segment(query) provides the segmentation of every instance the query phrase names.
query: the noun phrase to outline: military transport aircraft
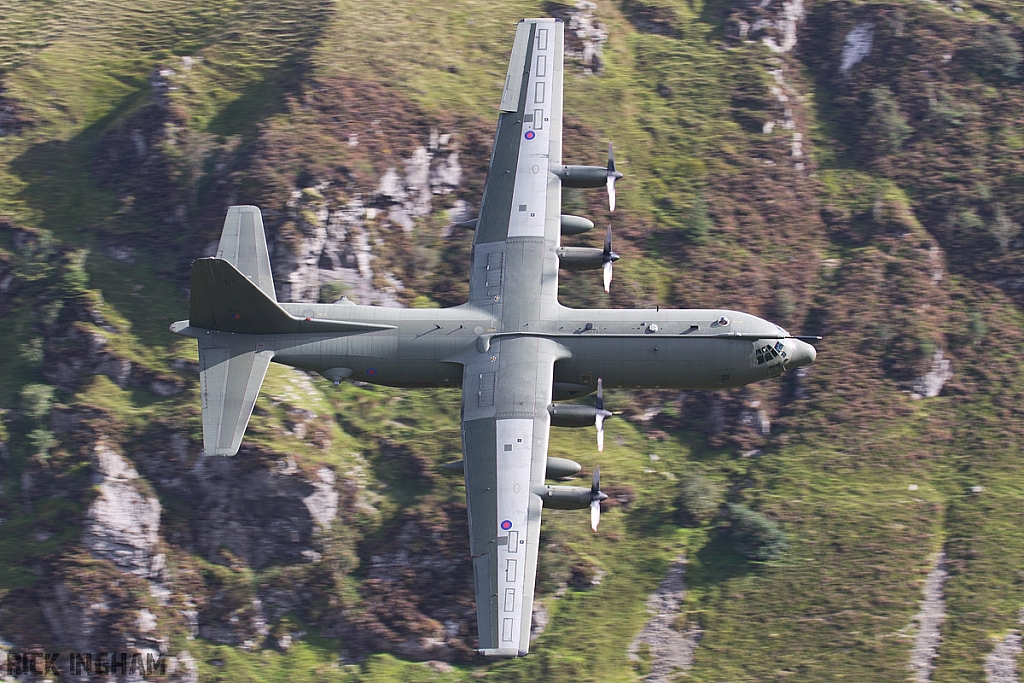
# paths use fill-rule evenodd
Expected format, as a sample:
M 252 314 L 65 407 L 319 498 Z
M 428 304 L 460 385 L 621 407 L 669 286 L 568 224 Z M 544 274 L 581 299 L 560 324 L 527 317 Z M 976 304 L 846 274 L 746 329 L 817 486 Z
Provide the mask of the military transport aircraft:
M 590 509 L 595 530 L 603 500 L 597 469 L 591 487 L 548 485 L 545 480 L 574 475 L 582 468 L 568 459 L 547 458 L 549 427 L 596 425 L 600 449 L 607 412 L 602 405 L 602 387 L 705 389 L 739 387 L 814 362 L 815 348 L 772 323 L 744 313 L 725 310 L 575 310 L 558 304 L 558 269 L 602 269 L 606 290 L 617 255 L 612 251 L 610 226 L 602 248 L 562 247 L 560 238 L 593 229 L 589 219 L 561 214 L 561 188 L 606 187 L 613 210 L 617 173 L 610 150 L 608 167 L 562 165 L 563 23 L 554 19 L 530 19 L 519 22 L 502 97 L 496 136 L 478 218 L 461 225 L 474 230 L 468 303 L 448 309 L 396 309 L 357 305 L 345 299 L 335 304 L 279 303 L 276 298 L 261 215 L 255 206 L 230 207 L 216 257 L 196 259 L 191 270 L 190 320 L 173 323 L 171 331 L 198 339 L 199 348 L 204 450 L 209 455 L 236 454 L 270 361 L 318 372 L 336 384 L 346 379 L 399 387 L 461 387 L 463 458 L 481 654 L 514 657 L 528 652 L 543 507 Z M 597 406 L 553 403 L 596 392 Z

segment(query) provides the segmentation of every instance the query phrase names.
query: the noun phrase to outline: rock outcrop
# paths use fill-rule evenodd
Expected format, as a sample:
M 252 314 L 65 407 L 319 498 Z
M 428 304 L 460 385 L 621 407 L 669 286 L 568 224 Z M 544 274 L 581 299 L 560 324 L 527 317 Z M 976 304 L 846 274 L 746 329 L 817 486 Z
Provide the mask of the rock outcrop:
M 692 667 L 694 654 L 704 632 L 696 625 L 686 626 L 681 629 L 677 626 L 679 610 L 686 593 L 685 573 L 686 569 L 686 559 L 680 556 L 670 567 L 665 578 L 654 593 L 647 599 L 647 610 L 651 617 L 629 647 L 628 654 L 631 660 L 638 662 L 642 660 L 641 649 L 647 649 L 644 658 L 649 658 L 650 672 L 643 679 L 651 683 L 670 683 L 679 672 L 686 672 Z
M 726 35 L 733 39 L 760 41 L 774 53 L 783 54 L 791 52 L 797 46 L 799 25 L 805 16 L 805 0 L 744 0 L 739 2 L 726 23 Z
M 941 640 L 941 629 L 946 617 L 945 603 L 943 593 L 944 582 L 948 577 L 945 551 L 938 553 L 933 568 L 927 576 L 923 589 L 923 598 L 920 611 L 914 618 L 917 628 L 911 653 L 910 667 L 917 683 L 928 683 L 932 678 L 934 663 Z
M 874 32 L 875 27 L 873 22 L 867 21 L 861 21 L 845 37 L 843 49 L 840 58 L 839 70 L 845 77 L 855 65 L 869 55 L 873 44 Z
M 1018 659 L 1024 649 L 1024 641 L 1021 634 L 1021 629 L 1013 629 L 999 642 L 985 660 L 984 667 L 987 683 L 1019 683 L 1020 679 L 1017 664 Z M 1019 618 L 1019 624 L 1024 628 L 1024 609 L 1022 609 Z
M 337 514 L 339 497 L 333 488 L 333 472 L 321 470 L 315 482 L 308 481 L 292 461 L 245 446 L 237 458 L 212 458 L 190 451 L 186 440 L 164 434 L 170 445 L 137 455 L 141 468 L 161 493 L 185 502 L 190 512 L 187 528 L 177 524 L 168 532 L 173 543 L 182 544 L 209 559 L 222 562 L 220 553 L 225 549 L 251 567 L 262 568 L 272 565 L 307 562 L 317 557 L 314 540 L 320 528 L 327 528 Z
M 596 16 L 597 4 L 588 0 L 576 0 L 572 7 L 553 4 L 552 14 L 567 23 L 564 38 L 564 51 L 566 59 L 571 63 L 575 62 L 585 73 L 596 74 L 603 70 L 603 47 L 608 39 L 608 32 L 604 24 Z
M 952 364 L 950 360 L 946 358 L 943 349 L 936 349 L 929 370 L 915 381 L 913 385 L 913 394 L 915 398 L 932 398 L 939 395 L 944 385 L 953 377 Z
M 94 466 L 97 473 L 99 494 L 88 509 L 82 542 L 94 557 L 107 560 L 122 569 L 143 578 L 159 578 L 165 568 L 165 556 L 157 552 L 161 507 L 158 499 L 141 494 L 132 484 L 140 477 L 137 472 L 109 442 L 100 441 L 93 446 Z
M 268 234 L 274 236 L 272 260 L 278 297 L 282 301 L 308 302 L 333 301 L 341 291 L 364 305 L 399 306 L 397 295 L 405 289 L 403 284 L 391 271 L 375 272 L 371 232 L 398 229 L 407 234 L 414 232 L 418 221 L 433 212 L 433 196 L 451 194 L 461 181 L 462 173 L 458 151 L 452 145 L 452 136 L 433 130 L 426 144 L 416 147 L 405 162 L 403 172 L 394 167 L 388 168 L 380 178 L 375 191 L 367 197 L 337 191 L 328 183 L 294 190 L 280 219 L 276 219 L 272 211 L 266 214 Z

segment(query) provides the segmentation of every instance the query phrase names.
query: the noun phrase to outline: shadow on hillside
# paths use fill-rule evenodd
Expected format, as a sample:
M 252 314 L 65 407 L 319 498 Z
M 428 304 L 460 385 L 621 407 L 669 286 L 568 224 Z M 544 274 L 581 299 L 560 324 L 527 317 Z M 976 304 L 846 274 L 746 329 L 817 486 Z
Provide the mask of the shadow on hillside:
M 32 146 L 11 162 L 11 169 L 24 184 L 18 197 L 42 218 L 37 222 L 68 246 L 90 249 L 91 287 L 95 288 L 125 316 L 147 344 L 160 344 L 168 323 L 182 309 L 180 291 L 187 283 L 190 261 L 202 255 L 201 247 L 218 236 L 231 186 L 231 176 L 251 165 L 261 123 L 285 110 L 289 99 L 300 93 L 310 76 L 312 55 L 335 11 L 322 1 L 304 16 L 304 24 L 277 64 L 264 70 L 210 121 L 205 130 L 193 131 L 209 145 L 190 190 L 183 179 L 182 162 L 165 154 L 166 126 L 174 125 L 188 134 L 186 116 L 155 96 L 151 79 L 118 78 L 136 89 L 111 107 L 107 114 L 67 141 L 51 140 Z M 150 297 L 151 304 L 139 299 L 142 284 L 143 298 Z
M 132 112 L 144 106 L 148 93 L 142 89 L 130 94 L 113 106 L 108 114 L 86 128 L 78 135 L 67 141 L 53 140 L 37 144 L 29 148 L 11 163 L 11 168 L 26 185 L 18 195 L 26 204 L 44 217 L 40 223 L 61 240 L 73 246 L 89 246 L 93 235 L 117 209 L 114 197 L 99 186 L 92 174 L 92 161 L 104 132 L 113 127 Z

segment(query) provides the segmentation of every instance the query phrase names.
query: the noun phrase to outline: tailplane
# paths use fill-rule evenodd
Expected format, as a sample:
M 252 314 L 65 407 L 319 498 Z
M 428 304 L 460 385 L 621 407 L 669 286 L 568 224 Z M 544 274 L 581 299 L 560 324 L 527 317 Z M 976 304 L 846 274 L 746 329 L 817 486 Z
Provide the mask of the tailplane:
M 288 312 L 276 299 L 260 209 L 253 206 L 234 206 L 228 210 L 216 258 L 197 259 L 192 266 L 189 320 L 173 323 L 170 331 L 198 339 L 202 405 L 204 450 L 207 455 L 233 455 L 237 452 L 269 365 L 274 355 L 275 335 L 305 335 L 318 333 L 351 334 L 393 329 L 392 325 L 309 317 L 300 318 Z
M 195 260 L 191 273 L 190 320 L 175 322 L 170 331 L 198 339 L 204 450 L 207 455 L 233 455 L 237 453 L 274 351 L 273 335 L 324 333 L 344 334 L 375 331 L 394 328 L 389 325 L 294 316 L 277 303 L 261 213 L 255 206 L 233 206 L 228 211 L 216 257 Z
M 208 455 L 235 455 L 239 448 L 261 386 L 274 352 L 263 350 L 253 350 L 252 339 L 227 340 L 228 335 L 215 334 L 206 338 L 199 337 L 200 378 L 202 407 L 204 452 Z

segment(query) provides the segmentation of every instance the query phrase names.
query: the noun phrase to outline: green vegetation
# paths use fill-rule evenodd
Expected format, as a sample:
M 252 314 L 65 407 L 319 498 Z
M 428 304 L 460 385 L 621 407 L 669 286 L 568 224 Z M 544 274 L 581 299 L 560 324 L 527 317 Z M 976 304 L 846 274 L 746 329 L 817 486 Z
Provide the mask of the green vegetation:
M 742 504 L 729 504 L 731 522 L 729 534 L 737 552 L 748 559 L 758 561 L 769 561 L 779 559 L 788 546 L 785 536 L 774 521 Z
M 676 503 L 682 523 L 694 523 L 698 524 L 709 521 L 720 511 L 722 500 L 722 493 L 717 485 L 702 475 L 696 474 L 688 474 L 683 477 L 679 487 L 680 491 Z
M 868 105 L 867 103 L 868 115 L 865 125 L 866 132 L 863 139 L 866 144 L 871 144 L 876 154 L 881 155 L 892 154 L 898 152 L 908 137 L 912 134 L 913 130 L 900 110 L 897 102 L 891 91 L 883 85 L 872 89 L 867 93 Z
M 85 606 L 107 600 L 124 607 L 98 628 L 113 640 L 135 629 L 137 608 L 152 609 L 174 652 L 190 651 L 204 679 L 313 681 L 635 680 L 653 665 L 649 648 L 634 663 L 625 653 L 647 618 L 645 601 L 675 557 L 686 554 L 688 590 L 676 624 L 704 631 L 688 680 L 905 680 L 922 583 L 939 549 L 947 554 L 946 612 L 933 681 L 981 680 L 986 653 L 1014 627 L 1024 600 L 1024 521 L 1021 495 L 1024 387 L 1024 161 L 1021 3 L 1008 0 L 949 3 L 824 1 L 808 6 L 794 51 L 776 54 L 762 39 L 783 40 L 774 9 L 708 0 L 602 0 L 594 13 L 608 35 L 597 69 L 567 59 L 565 156 L 578 163 L 601 163 L 609 139 L 625 176 L 614 223 L 619 263 L 610 301 L 592 273 L 562 273 L 562 301 L 570 306 L 723 306 L 767 316 L 795 333 L 827 335 L 809 372 L 729 393 L 609 392 L 608 448 L 599 458 L 579 432 L 554 430 L 549 453 L 600 467 L 611 497 L 598 535 L 577 512 L 546 513 L 537 594 L 550 619 L 525 660 L 486 663 L 470 655 L 474 629 L 461 480 L 439 467 L 460 457 L 459 393 L 342 385 L 273 365 L 256 406 L 242 455 L 229 462 L 197 460 L 200 426 L 195 344 L 167 333 L 169 322 L 186 317 L 189 263 L 217 240 L 226 201 L 262 205 L 277 255 L 300 254 L 318 213 L 362 203 L 377 285 L 400 279 L 399 301 L 422 308 L 464 301 L 470 234 L 448 234 L 447 208 L 479 202 L 513 28 L 520 17 L 575 12 L 572 3 L 445 4 L 211 0 L 110 3 L 0 0 L 0 314 L 8 346 L 0 367 L 0 635 L 19 644 L 53 642 L 42 610 L 62 584 Z M 95 497 L 95 446 L 101 442 L 122 453 L 141 476 L 132 485 L 162 505 L 159 549 L 170 567 L 168 606 L 151 597 L 148 582 L 82 550 L 82 521 Z M 400 169 L 436 129 L 459 154 L 463 182 L 406 231 L 393 228 L 373 198 L 387 168 Z M 246 554 L 246 532 L 274 544 L 278 526 L 305 514 L 301 499 L 334 476 L 339 512 L 330 529 L 311 526 L 270 560 Z M 864 21 L 874 26 L 872 51 L 843 75 L 838 70 L 848 32 Z M 454 667 L 410 661 L 406 644 L 446 637 Z M 607 220 L 600 193 L 566 192 L 564 211 Z M 947 362 L 953 372 L 933 397 L 922 378 Z M 332 280 L 311 296 L 330 302 L 350 292 Z M 206 630 L 190 641 L 183 614 L 192 609 Z M 238 524 L 230 545 L 206 543 L 226 524 Z M 258 501 L 231 487 L 234 480 L 267 493 Z M 218 498 L 196 497 L 208 482 L 224 481 Z M 268 632 L 254 627 L 261 599 Z

